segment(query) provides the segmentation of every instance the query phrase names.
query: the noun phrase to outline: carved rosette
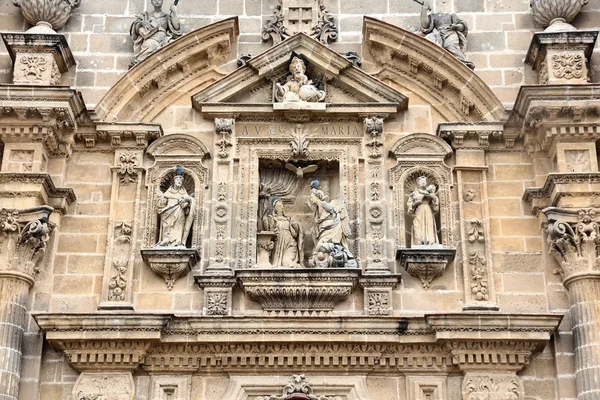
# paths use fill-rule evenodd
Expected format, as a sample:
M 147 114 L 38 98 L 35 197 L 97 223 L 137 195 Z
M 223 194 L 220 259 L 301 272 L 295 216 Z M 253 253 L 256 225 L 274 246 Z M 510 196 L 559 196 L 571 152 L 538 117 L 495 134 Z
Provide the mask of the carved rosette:
M 8 272 L 20 277 L 33 285 L 35 276 L 39 271 L 39 264 L 46 251 L 47 245 L 50 238 L 50 234 L 54 228 L 54 224 L 48 221 L 53 208 L 48 206 L 41 206 L 22 210 L 6 209 L 0 210 L 0 228 L 3 234 L 1 239 L 0 250 L 5 260 L 0 267 L 0 272 Z
M 165 279 L 168 290 L 172 290 L 176 280 L 186 275 L 200 259 L 198 251 L 194 249 L 178 248 L 155 248 L 151 249 L 141 249 L 142 258 L 148 263 L 151 270 Z
M 397 258 L 402 266 L 406 269 L 409 274 L 421 280 L 423 288 L 429 289 L 432 281 L 443 273 L 449 264 L 454 258 L 456 250 L 452 249 L 442 249 L 428 248 L 424 246 L 419 248 L 401 249 L 397 249 Z
M 600 276 L 600 263 L 598 247 L 599 243 L 599 232 L 598 217 L 594 209 L 569 210 L 550 207 L 542 211 L 548 220 L 544 227 L 551 252 L 559 263 L 559 267 L 554 272 L 561 275 L 566 285 L 575 278 L 589 276 Z
M 308 312 L 328 312 L 332 311 L 336 303 L 348 297 L 357 283 L 360 271 L 356 269 L 338 269 L 334 271 L 325 269 L 311 270 L 292 270 L 278 269 L 276 270 L 240 270 L 236 271 L 236 275 L 243 289 L 248 296 L 260 303 L 264 311 L 268 312 L 275 311 Z

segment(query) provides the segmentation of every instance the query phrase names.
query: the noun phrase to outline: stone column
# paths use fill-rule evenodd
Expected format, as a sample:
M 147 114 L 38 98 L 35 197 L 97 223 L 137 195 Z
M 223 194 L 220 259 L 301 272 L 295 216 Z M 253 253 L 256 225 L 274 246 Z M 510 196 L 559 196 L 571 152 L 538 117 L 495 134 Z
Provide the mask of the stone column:
M 545 229 L 550 250 L 558 261 L 559 265 L 556 272 L 561 274 L 565 286 L 569 294 L 575 346 L 576 374 L 577 391 L 579 400 L 591 400 L 599 398 L 600 394 L 600 270 L 598 264 L 599 231 L 595 209 L 563 209 L 550 207 L 542 210 L 546 218 Z
M 27 311 L 26 305 L 29 288 L 33 286 L 35 275 L 38 271 L 38 264 L 45 252 L 48 239 L 53 226 L 48 220 L 49 216 L 53 209 L 47 206 L 43 206 L 22 210 L 0 210 L 0 229 L 4 232 L 0 247 L 0 400 L 16 400 L 18 396 L 22 357 L 22 340 L 25 327 Z

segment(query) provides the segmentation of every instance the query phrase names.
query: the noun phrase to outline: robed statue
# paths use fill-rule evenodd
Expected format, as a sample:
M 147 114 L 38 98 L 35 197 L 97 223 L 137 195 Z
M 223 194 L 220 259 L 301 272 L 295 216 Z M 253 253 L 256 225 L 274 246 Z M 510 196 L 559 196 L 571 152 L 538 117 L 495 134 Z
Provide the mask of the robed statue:
M 433 184 L 428 184 L 428 180 L 426 176 L 419 176 L 416 181 L 416 187 L 410 194 L 407 202 L 408 214 L 413 217 L 411 233 L 411 246 L 434 246 L 439 244 L 435 215 L 439 210 L 439 199 L 437 195 L 437 187 Z
M 303 267 L 304 255 L 304 231 L 298 222 L 291 217 L 287 217 L 283 202 L 280 197 L 273 197 L 271 200 L 272 213 L 266 216 L 263 221 L 264 230 L 276 233 L 275 242 L 271 257 L 271 264 L 276 268 L 299 268 Z
M 311 181 L 311 191 L 308 203 L 309 207 L 313 210 L 315 222 L 315 226 L 313 229 L 313 237 L 315 244 L 311 258 L 309 260 L 309 267 L 325 268 L 330 267 L 334 267 L 357 268 L 358 264 L 348 246 L 348 239 L 351 235 L 350 227 L 346 208 L 341 200 L 337 199 L 329 201 L 328 196 L 322 191 L 318 180 Z
M 319 90 L 306 75 L 306 67 L 303 60 L 298 57 L 294 57 L 291 62 L 289 68 L 290 75 L 287 78 L 287 82 L 282 85 L 276 82 L 275 97 L 278 102 L 296 102 L 300 101 L 309 102 L 322 102 L 325 98 L 325 93 L 323 90 Z
M 430 13 L 431 7 L 429 0 L 423 0 L 423 2 L 414 0 L 422 4 L 421 13 L 421 31 L 427 38 L 445 49 L 461 61 L 466 64 L 469 68 L 474 69 L 474 64 L 466 59 L 465 53 L 467 45 L 468 24 L 455 13 Z
M 158 247 L 186 247 L 186 242 L 195 217 L 196 209 L 196 200 L 188 194 L 186 190 L 183 186 L 184 179 L 183 175 L 184 171 L 183 167 L 178 166 L 174 168 L 175 174 L 172 185 L 164 192 L 157 192 L 157 210 L 160 221 L 160 225 L 159 242 L 155 245 Z
M 168 14 L 162 11 L 163 0 L 150 0 L 154 11 L 146 11 L 141 14 L 137 15 L 135 20 L 130 27 L 130 33 L 134 46 L 134 53 L 135 57 L 132 63 L 132 66 L 142 61 L 155 52 L 167 44 L 183 35 L 183 28 L 180 22 L 177 11 L 177 5 L 178 0 L 170 7 L 170 13 Z

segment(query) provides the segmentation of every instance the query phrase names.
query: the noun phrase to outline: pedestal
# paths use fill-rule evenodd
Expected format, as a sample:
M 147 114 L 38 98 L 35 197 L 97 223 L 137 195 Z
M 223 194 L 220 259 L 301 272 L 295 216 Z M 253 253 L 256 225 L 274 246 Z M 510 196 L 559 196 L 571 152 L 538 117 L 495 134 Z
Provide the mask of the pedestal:
M 176 280 L 185 275 L 191 270 L 192 266 L 196 264 L 200 259 L 199 253 L 196 249 L 180 248 L 175 248 L 164 248 L 142 249 L 141 254 L 143 258 L 149 265 L 152 271 L 164 278 L 167 286 L 168 290 L 172 290 Z
M 456 251 L 455 249 L 438 248 L 431 246 L 420 246 L 417 248 L 398 248 L 396 258 L 407 271 L 411 275 L 421 280 L 423 288 L 430 289 L 431 281 L 442 274 L 448 265 L 454 258 Z

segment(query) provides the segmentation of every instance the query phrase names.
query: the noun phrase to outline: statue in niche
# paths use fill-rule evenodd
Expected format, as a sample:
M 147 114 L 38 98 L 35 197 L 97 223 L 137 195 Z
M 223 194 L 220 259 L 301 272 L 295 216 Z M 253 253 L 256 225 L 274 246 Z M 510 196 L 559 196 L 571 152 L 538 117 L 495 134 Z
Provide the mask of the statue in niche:
M 358 263 L 349 249 L 347 239 L 351 234 L 347 216 L 347 212 L 345 207 L 339 199 L 329 201 L 328 196 L 322 191 L 318 180 L 311 181 L 311 191 L 310 198 L 307 204 L 313 210 L 315 219 L 316 226 L 313 230 L 313 236 L 315 244 L 312 255 L 309 260 L 309 267 L 324 268 L 334 267 L 341 268 L 354 268 L 358 267 Z
M 465 53 L 467 45 L 468 26 L 466 22 L 454 13 L 439 13 L 429 14 L 432 9 L 429 0 L 423 0 L 423 2 L 415 0 L 422 5 L 421 12 L 421 30 L 425 37 L 445 49 L 461 61 L 466 64 L 469 68 L 474 69 L 474 64 L 466 59 Z
M 177 9 L 177 5 L 179 0 L 175 0 L 174 4 L 170 7 L 170 15 L 162 11 L 163 0 L 150 0 L 154 10 L 145 12 L 136 16 L 135 20 L 130 27 L 130 32 L 134 45 L 134 59 L 131 66 L 134 66 L 167 44 L 173 41 L 183 35 L 183 28 L 179 20 Z
M 299 268 L 303 267 L 304 255 L 304 231 L 298 222 L 285 214 L 284 204 L 281 198 L 274 196 L 271 200 L 272 213 L 266 216 L 263 221 L 263 225 L 266 231 L 270 231 L 275 233 L 275 243 L 272 252 L 272 259 L 271 263 L 274 268 Z
M 186 243 L 196 212 L 196 200 L 188 194 L 187 190 L 183 186 L 184 178 L 183 174 L 185 169 L 181 166 L 176 166 L 174 169 L 175 174 L 172 185 L 163 193 L 158 190 L 157 211 L 160 218 L 160 226 L 159 241 L 155 247 L 186 247 Z
M 416 181 L 416 187 L 410 194 L 407 202 L 408 214 L 413 216 L 411 235 L 411 247 L 420 246 L 435 246 L 440 244 L 438 239 L 435 215 L 439 210 L 439 199 L 437 195 L 437 187 L 433 184 L 428 184 L 428 178 L 425 176 L 419 176 Z
M 276 83 L 275 96 L 277 102 L 297 102 L 301 101 L 308 102 L 322 102 L 325 98 L 325 93 L 323 90 L 319 90 L 306 75 L 306 66 L 303 60 L 298 57 L 294 57 L 291 62 L 289 68 L 290 75 L 288 76 L 287 81 L 284 85 Z

